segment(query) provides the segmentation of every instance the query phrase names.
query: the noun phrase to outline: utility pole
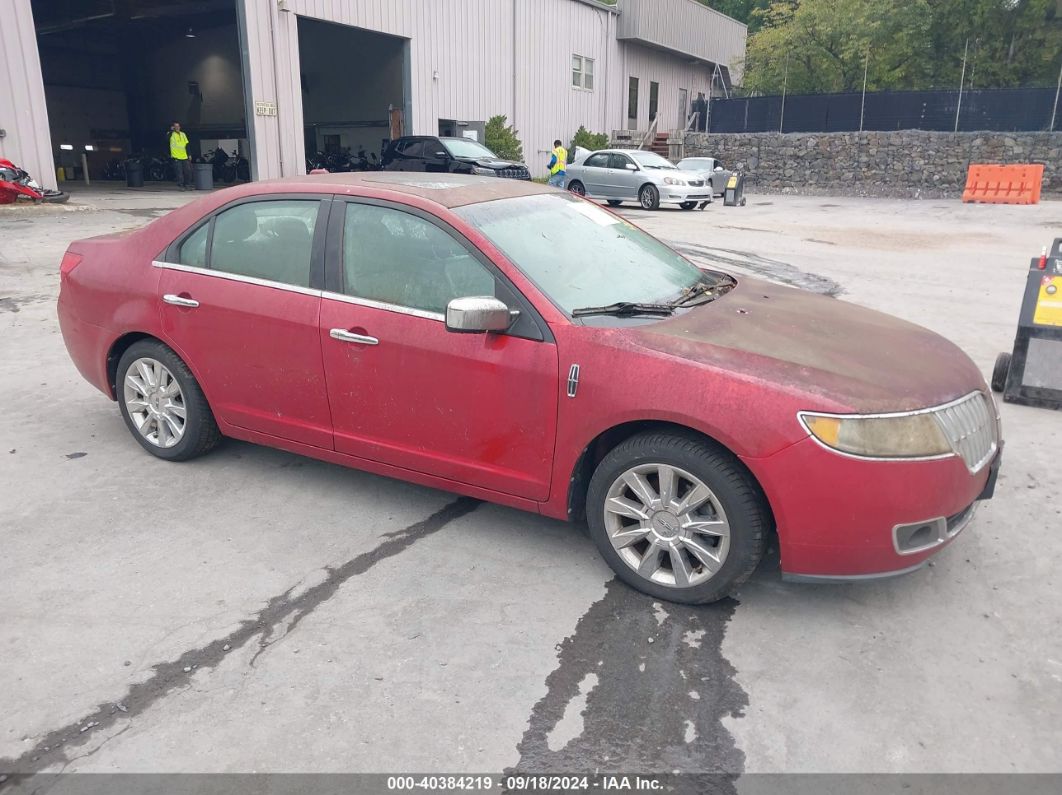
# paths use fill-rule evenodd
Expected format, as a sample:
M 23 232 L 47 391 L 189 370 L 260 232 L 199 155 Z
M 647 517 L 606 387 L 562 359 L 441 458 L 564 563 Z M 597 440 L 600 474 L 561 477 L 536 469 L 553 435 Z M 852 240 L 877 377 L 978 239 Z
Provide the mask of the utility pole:
M 866 54 L 864 76 L 862 94 L 860 120 L 859 131 L 862 132 L 864 124 L 865 100 L 869 60 L 869 48 Z
M 789 58 L 789 52 L 787 52 L 786 57 L 783 85 L 783 91 L 781 103 L 779 133 L 783 133 L 784 119 L 784 112 L 787 89 L 788 68 Z
M 955 120 L 954 131 L 957 132 L 959 124 L 959 116 L 961 109 L 962 95 L 967 61 L 969 38 L 967 38 L 964 50 L 963 64 L 960 82 L 959 94 Z
M 1059 100 L 1060 90 L 1062 90 L 1062 63 L 1060 63 L 1060 69 L 1058 83 L 1056 87 L 1056 91 L 1049 129 L 1049 131 L 1054 131 L 1057 112 Z

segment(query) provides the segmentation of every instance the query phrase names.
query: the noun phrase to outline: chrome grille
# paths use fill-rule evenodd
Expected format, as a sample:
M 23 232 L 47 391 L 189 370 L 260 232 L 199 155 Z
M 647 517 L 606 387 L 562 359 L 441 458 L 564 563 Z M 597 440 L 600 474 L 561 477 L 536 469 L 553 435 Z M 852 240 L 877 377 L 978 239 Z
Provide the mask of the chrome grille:
M 530 180 L 530 174 L 528 169 L 519 167 L 507 167 L 497 171 L 498 177 L 525 180 Z
M 971 473 L 976 473 L 990 461 L 997 448 L 996 423 L 993 409 L 988 398 L 981 391 L 970 395 L 957 402 L 938 408 L 934 413 L 953 449 L 964 461 Z

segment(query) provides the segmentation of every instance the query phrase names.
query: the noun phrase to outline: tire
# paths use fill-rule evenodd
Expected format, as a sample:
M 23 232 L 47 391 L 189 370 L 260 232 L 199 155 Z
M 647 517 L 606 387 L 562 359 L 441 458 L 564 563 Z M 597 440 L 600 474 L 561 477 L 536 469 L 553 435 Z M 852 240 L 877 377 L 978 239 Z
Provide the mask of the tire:
M 728 596 L 753 573 L 764 554 L 771 522 L 767 504 L 754 480 L 730 453 L 692 434 L 648 431 L 622 442 L 602 459 L 591 480 L 586 501 L 589 533 L 601 554 L 623 582 L 653 597 L 683 604 L 705 604 Z M 672 511 L 644 510 L 641 520 L 606 509 L 606 502 L 616 496 L 643 509 L 648 504 L 626 485 L 626 478 L 637 469 L 651 496 L 659 497 L 661 472 L 668 468 L 676 475 L 674 496 L 679 504 L 695 492 L 694 480 L 707 489 L 709 496 L 696 502 L 692 509 L 683 512 L 674 499 L 667 502 Z M 645 576 L 636 570 L 640 559 L 644 566 L 646 558 L 659 564 Z M 618 550 L 611 539 L 614 533 L 625 533 L 627 544 Z M 689 537 L 701 548 L 697 554 L 685 546 L 683 538 Z M 679 561 L 684 561 L 688 585 L 680 584 Z M 718 533 L 720 520 L 729 527 L 726 540 Z M 702 524 L 701 530 L 690 530 L 685 523 L 688 519 Z
M 156 340 L 142 340 L 133 344 L 122 356 L 118 364 L 116 376 L 116 392 L 121 414 L 132 435 L 145 450 L 159 458 L 171 461 L 185 461 L 204 454 L 216 446 L 221 437 L 216 421 L 201 389 L 188 367 L 169 347 Z M 142 386 L 152 386 L 147 375 L 154 375 L 157 385 L 168 386 L 162 393 L 149 397 L 128 378 L 131 374 Z M 180 438 L 175 441 L 174 424 L 157 418 L 160 408 L 179 426 L 178 406 L 185 412 Z M 171 378 L 159 380 L 160 370 L 150 363 L 160 366 Z M 143 407 L 134 419 L 133 412 L 138 405 Z M 149 373 L 145 374 L 140 364 L 148 367 Z M 176 394 L 171 393 L 174 382 L 177 387 Z M 155 439 L 151 438 L 153 427 Z
M 1004 352 L 999 354 L 996 360 L 991 377 L 991 387 L 994 392 L 1001 393 L 1004 391 L 1011 364 L 1012 357 L 1011 353 Z
M 693 210 L 697 206 L 698 202 L 696 201 L 687 201 L 680 204 L 681 209 L 686 211 Z
M 608 199 L 607 204 L 611 207 L 616 207 L 622 204 L 621 200 L 612 199 Z
M 568 190 L 573 193 L 580 196 L 586 196 L 585 186 L 580 181 L 576 180 L 570 183 L 567 187 Z
M 659 192 L 656 187 L 650 184 L 645 184 L 639 191 L 638 198 L 643 209 L 652 210 L 658 209 L 660 205 L 660 197 Z

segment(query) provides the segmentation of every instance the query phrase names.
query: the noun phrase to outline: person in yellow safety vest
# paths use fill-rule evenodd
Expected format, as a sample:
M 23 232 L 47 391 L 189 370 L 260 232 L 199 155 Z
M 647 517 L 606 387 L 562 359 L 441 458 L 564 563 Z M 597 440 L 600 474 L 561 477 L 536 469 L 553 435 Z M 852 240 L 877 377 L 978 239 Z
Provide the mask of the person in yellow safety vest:
M 563 188 L 565 184 L 565 172 L 568 155 L 567 151 L 563 146 L 561 140 L 558 139 L 554 141 L 554 146 L 548 167 L 550 175 L 548 181 L 549 185 Z
M 168 136 L 170 155 L 175 164 L 176 182 L 179 189 L 184 190 L 193 190 L 192 169 L 187 149 L 189 141 L 187 134 L 182 131 L 180 123 L 175 121 L 171 126 Z

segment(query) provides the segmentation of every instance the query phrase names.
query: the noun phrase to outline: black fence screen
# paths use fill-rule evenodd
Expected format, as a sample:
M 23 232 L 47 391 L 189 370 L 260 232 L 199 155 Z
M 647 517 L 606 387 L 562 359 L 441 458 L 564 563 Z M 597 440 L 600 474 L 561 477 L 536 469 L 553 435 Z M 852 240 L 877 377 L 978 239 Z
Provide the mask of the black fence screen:
M 838 132 L 859 130 L 862 104 L 862 130 L 878 131 L 910 129 L 937 131 L 953 131 L 958 110 L 958 131 L 1043 131 L 1049 129 L 1056 96 L 1056 88 L 1021 88 L 1017 89 L 981 89 L 962 92 L 961 99 L 958 91 L 867 92 L 864 104 L 861 93 L 806 95 L 788 95 L 784 99 L 780 96 L 722 99 L 712 99 L 708 117 L 708 131 L 719 133 L 748 132 Z M 1062 118 L 1056 118 L 1055 129 L 1062 128 Z

